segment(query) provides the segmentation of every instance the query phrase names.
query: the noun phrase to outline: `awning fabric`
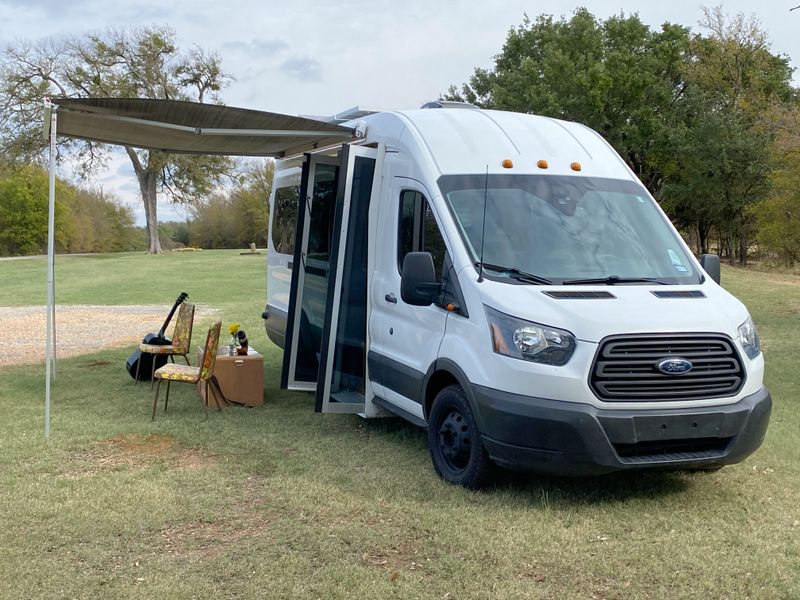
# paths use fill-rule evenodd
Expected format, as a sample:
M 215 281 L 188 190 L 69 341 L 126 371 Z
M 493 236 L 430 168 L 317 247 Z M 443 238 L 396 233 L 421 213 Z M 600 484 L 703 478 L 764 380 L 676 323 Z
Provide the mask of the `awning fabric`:
M 355 138 L 352 128 L 307 118 L 226 106 L 183 101 L 134 98 L 55 98 L 50 101 L 57 106 L 58 122 L 58 135 L 180 154 L 229 155 L 281 157 L 304 151 L 344 143 Z

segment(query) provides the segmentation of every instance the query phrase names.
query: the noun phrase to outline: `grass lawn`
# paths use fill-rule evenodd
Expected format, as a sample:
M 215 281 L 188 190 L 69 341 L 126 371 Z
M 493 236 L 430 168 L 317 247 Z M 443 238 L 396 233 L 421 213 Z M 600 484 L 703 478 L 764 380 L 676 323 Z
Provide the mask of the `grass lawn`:
M 265 297 L 264 257 L 238 256 L 238 252 L 208 251 L 154 256 L 131 254 L 57 259 L 57 302 L 98 304 L 171 303 L 180 290 L 188 291 L 193 302 L 217 307 L 224 322 L 240 321 L 255 348 L 265 351 L 265 407 L 212 412 L 207 422 L 191 386 L 173 386 L 169 412 L 149 420 L 150 389 L 133 383 L 123 368 L 130 347 L 60 361 L 55 384 L 51 440 L 43 442 L 44 366 L 0 367 L 0 597 L 5 598 L 625 598 L 800 598 L 800 428 L 798 359 L 800 334 L 800 277 L 724 269 L 723 283 L 747 303 L 759 327 L 767 361 L 767 381 L 776 402 L 765 446 L 745 462 L 711 474 L 647 473 L 591 479 L 518 477 L 485 492 L 471 492 L 440 482 L 431 468 L 423 431 L 394 419 L 366 423 L 358 417 L 314 414 L 312 396 L 279 390 L 281 352 L 266 340 L 260 317 Z M 45 303 L 44 260 L 0 261 L 0 306 Z M 207 323 L 195 328 L 198 344 Z

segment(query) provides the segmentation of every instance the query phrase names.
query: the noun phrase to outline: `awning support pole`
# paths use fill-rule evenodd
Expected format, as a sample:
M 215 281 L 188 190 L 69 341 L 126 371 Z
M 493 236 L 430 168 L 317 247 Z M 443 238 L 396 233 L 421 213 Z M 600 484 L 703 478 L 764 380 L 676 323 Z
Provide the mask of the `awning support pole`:
M 55 226 L 55 180 L 56 158 L 56 138 L 57 120 L 56 107 L 51 106 L 49 100 L 45 100 L 45 122 L 49 114 L 49 195 L 48 218 L 48 249 L 47 272 L 47 298 L 48 304 L 47 313 L 46 360 L 45 420 L 44 429 L 45 439 L 49 438 L 50 430 L 51 372 L 55 379 L 55 301 L 54 278 L 54 248 Z M 47 133 L 47 123 L 45 123 L 45 133 Z

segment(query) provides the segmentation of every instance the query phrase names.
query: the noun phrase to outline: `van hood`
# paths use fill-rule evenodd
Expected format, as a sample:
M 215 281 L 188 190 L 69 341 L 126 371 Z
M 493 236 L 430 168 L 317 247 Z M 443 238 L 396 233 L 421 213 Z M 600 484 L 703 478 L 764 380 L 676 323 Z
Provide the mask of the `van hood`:
M 629 333 L 709 332 L 722 333 L 736 339 L 738 328 L 748 317 L 747 309 L 739 300 L 709 279 L 701 285 L 681 286 L 641 285 L 542 286 L 506 283 L 486 280 L 479 287 L 484 304 L 512 316 L 567 330 L 582 341 L 597 342 L 610 335 Z M 653 293 L 668 294 L 673 297 L 660 297 Z M 692 292 L 678 297 L 676 292 Z M 602 297 L 596 293 L 612 295 Z

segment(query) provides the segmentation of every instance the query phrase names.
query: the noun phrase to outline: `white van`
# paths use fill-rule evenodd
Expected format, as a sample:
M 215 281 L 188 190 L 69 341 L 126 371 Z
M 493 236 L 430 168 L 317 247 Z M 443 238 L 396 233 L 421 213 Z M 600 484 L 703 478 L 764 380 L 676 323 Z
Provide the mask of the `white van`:
M 395 414 L 426 428 L 434 469 L 447 481 L 473 488 L 485 484 L 494 466 L 565 475 L 587 475 L 642 468 L 711 469 L 741 461 L 761 445 L 769 420 L 772 399 L 763 384 L 764 362 L 753 322 L 743 304 L 719 286 L 719 258 L 707 255 L 699 263 L 662 211 L 625 163 L 597 133 L 579 124 L 548 118 L 435 102 L 418 110 L 370 113 L 358 110 L 337 119 L 359 130 L 360 140 L 286 158 L 277 163 L 270 207 L 267 305 L 264 315 L 268 336 L 284 349 L 282 388 L 316 392 L 316 411 L 359 414 L 367 418 Z

